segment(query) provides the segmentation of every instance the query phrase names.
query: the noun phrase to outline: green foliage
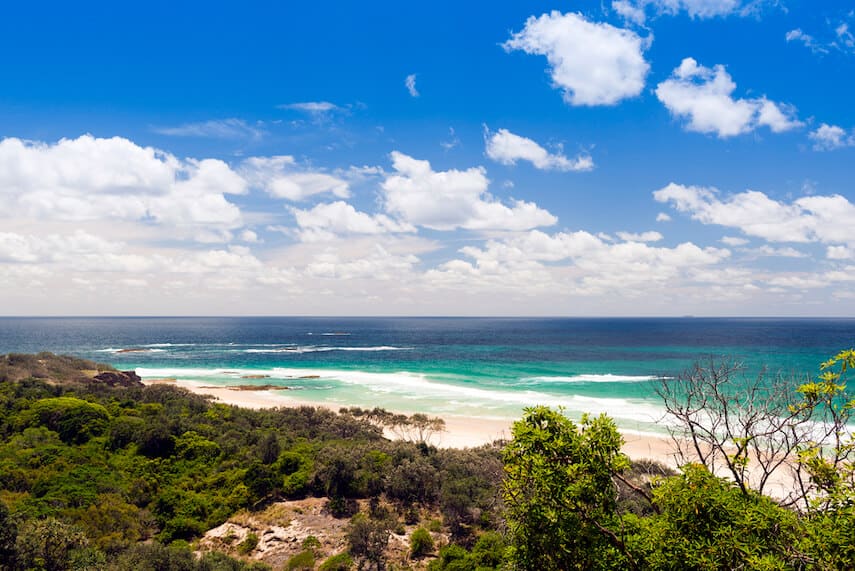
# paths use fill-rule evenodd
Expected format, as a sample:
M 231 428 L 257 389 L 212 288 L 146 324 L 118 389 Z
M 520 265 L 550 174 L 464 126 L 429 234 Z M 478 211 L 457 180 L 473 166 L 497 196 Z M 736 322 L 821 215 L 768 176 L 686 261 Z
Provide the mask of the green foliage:
M 249 532 L 244 540 L 239 543 L 237 547 L 238 553 L 242 555 L 246 555 L 252 552 L 257 546 L 259 542 L 258 536 L 254 532 Z
M 390 535 L 388 522 L 372 520 L 364 514 L 358 513 L 351 520 L 348 533 L 349 552 L 355 556 L 363 558 L 369 562 L 374 564 L 379 568 L 385 558 L 385 552 Z
M 544 407 L 526 409 L 525 417 L 512 426 L 513 439 L 503 451 L 506 475 L 504 489 L 508 526 L 514 539 L 513 559 L 521 569 L 592 569 L 601 561 L 621 558 L 614 548 L 620 542 L 607 530 L 615 525 L 616 488 L 611 476 L 627 468 L 630 462 L 620 451 L 622 440 L 613 422 L 605 416 L 593 418 L 584 415 L 579 427 L 561 414 Z
M 432 553 L 435 547 L 433 539 L 430 533 L 425 528 L 419 527 L 411 533 L 410 542 L 410 553 L 412 558 L 420 558 Z
M 767 498 L 753 493 L 746 495 L 732 482 L 714 476 L 701 464 L 686 465 L 681 475 L 666 479 L 653 490 L 653 502 L 660 509 L 657 515 L 642 519 L 628 518 L 626 525 L 635 527 L 635 531 L 627 538 L 627 542 L 637 561 L 643 568 L 660 569 L 730 569 L 791 568 L 796 565 L 799 556 L 792 548 L 801 531 L 797 515 Z
M 257 562 L 249 563 L 231 558 L 224 554 L 218 553 L 205 553 L 197 560 L 193 552 L 185 545 L 174 544 L 167 547 L 158 543 L 141 543 L 133 546 L 125 551 L 112 562 L 110 566 L 111 571 L 262 571 L 270 571 L 270 566 Z
M 352 557 L 347 552 L 334 555 L 328 558 L 319 566 L 318 571 L 348 571 L 352 569 L 354 564 Z
M 305 550 L 309 550 L 316 554 L 320 552 L 321 544 L 318 538 L 314 535 L 310 535 L 305 538 L 301 544 L 301 547 Z
M 30 520 L 21 528 L 16 541 L 16 556 L 18 565 L 23 569 L 37 569 L 47 571 L 63 571 L 72 567 L 72 559 L 75 553 L 87 546 L 87 539 L 81 530 L 53 518 L 48 518 L 43 520 Z
M 347 535 L 351 553 L 329 557 L 320 569 L 351 569 L 355 558 L 364 566 L 382 567 L 391 529 L 401 528 L 400 517 L 417 524 L 422 513 L 443 515 L 411 535 L 413 558 L 433 551 L 430 532 L 450 531 L 456 544 L 444 546 L 428 567 L 435 570 L 540 569 L 855 569 L 855 450 L 847 426 L 853 406 L 845 393 L 846 376 L 855 366 L 855 351 L 843 351 L 825 364 L 818 381 L 801 386 L 792 414 L 795 419 L 819 412 L 833 429 L 827 442 L 806 442 L 799 450 L 800 468 L 813 499 L 800 513 L 747 490 L 741 490 L 694 464 L 675 475 L 654 466 L 629 466 L 612 420 L 585 416 L 578 424 L 544 407 L 529 409 L 513 430 L 514 439 L 501 451 L 498 445 L 466 450 L 439 450 L 427 444 L 382 440 L 376 417 L 395 424 L 397 415 L 372 411 L 342 414 L 307 407 L 257 411 L 224 406 L 167 385 L 114 387 L 77 381 L 59 384 L 21 376 L 21 371 L 59 371 L 71 380 L 86 376 L 40 356 L 0 357 L 0 426 L 0 570 L 69 569 L 239 571 L 265 568 L 212 553 L 196 558 L 186 544 L 240 510 L 274 500 L 315 494 L 328 496 L 331 511 L 340 516 L 355 513 L 358 499 L 368 498 L 371 517 L 361 513 L 352 519 Z M 321 553 L 310 537 L 290 566 L 309 568 Z M 259 540 L 251 535 L 237 548 L 250 554 Z M 740 435 L 745 447 L 758 440 Z
M 58 397 L 39 400 L 32 405 L 29 412 L 25 417 L 32 416 L 34 421 L 58 433 L 63 442 L 79 444 L 88 441 L 91 437 L 101 435 L 107 427 L 109 416 L 108 412 L 103 406 L 73 397 Z
M 471 565 L 467 562 L 468 552 L 461 546 L 455 544 L 451 544 L 441 548 L 437 559 L 431 562 L 427 568 L 431 571 L 442 571 L 458 569 L 460 571 L 471 569 Z
M 17 553 L 16 544 L 18 533 L 17 526 L 5 504 L 0 501 L 0 571 L 7 571 L 12 569 Z
M 312 550 L 307 549 L 296 554 L 289 559 L 285 567 L 289 571 L 310 571 L 314 570 L 315 564 L 315 556 Z

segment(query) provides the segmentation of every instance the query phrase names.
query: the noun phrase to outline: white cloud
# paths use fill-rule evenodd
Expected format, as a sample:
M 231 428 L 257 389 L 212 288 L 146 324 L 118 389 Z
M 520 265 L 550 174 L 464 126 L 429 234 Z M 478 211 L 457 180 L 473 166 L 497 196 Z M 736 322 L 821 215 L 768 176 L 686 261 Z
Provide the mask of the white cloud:
M 671 204 L 678 210 L 705 224 L 712 224 L 739 229 L 747 235 L 759 237 L 771 242 L 786 242 L 801 243 L 820 242 L 830 244 L 855 244 L 855 226 L 851 222 L 855 217 L 855 206 L 841 195 L 801 197 L 789 204 L 771 199 L 764 193 L 750 190 L 730 196 L 725 200 L 721 200 L 716 189 L 680 185 L 672 183 L 652 194 L 657 201 Z
M 416 87 L 416 74 L 409 74 L 405 79 L 405 85 L 411 97 L 419 97 L 419 93 Z
M 583 295 L 600 295 L 611 293 L 634 295 L 638 289 L 666 283 L 673 284 L 676 279 L 688 279 L 689 270 L 718 264 L 729 256 L 728 249 L 702 248 L 687 242 L 672 248 L 654 247 L 638 241 L 628 241 L 611 244 L 585 231 L 550 234 L 535 230 L 522 235 L 502 240 L 489 240 L 483 248 L 467 247 L 460 250 L 471 262 L 461 259 L 449 261 L 426 273 L 426 280 L 439 286 L 449 287 L 514 289 L 519 288 L 550 289 Z
M 804 258 L 808 256 L 804 253 L 799 251 L 791 247 L 773 247 L 766 245 L 764 245 L 754 250 L 750 251 L 762 256 L 775 257 L 798 258 Z
M 660 241 L 664 238 L 661 233 L 654 231 L 649 231 L 641 233 L 619 232 L 615 233 L 620 239 L 629 242 L 655 242 Z
M 485 132 L 486 142 L 486 153 L 489 158 L 506 165 L 514 165 L 519 160 L 529 161 L 537 168 L 543 170 L 576 171 L 587 171 L 594 168 L 593 160 L 589 155 L 583 154 L 571 159 L 560 153 L 551 153 L 531 139 L 517 135 L 505 129 L 500 129 L 492 134 Z
M 826 258 L 833 260 L 842 260 L 855 259 L 855 247 L 851 248 L 846 246 L 828 246 L 826 253 Z
M 247 229 L 240 234 L 240 238 L 243 242 L 252 243 L 258 243 L 262 242 L 255 231 Z
M 839 42 L 845 49 L 850 50 L 855 49 L 855 35 L 850 31 L 848 23 L 842 22 L 834 29 Z
M 644 24 L 646 20 L 645 6 L 646 5 L 639 1 L 627 0 L 612 0 L 612 9 L 627 21 L 639 24 Z
M 639 95 L 644 86 L 649 67 L 643 56 L 645 41 L 632 31 L 615 27 L 605 23 L 589 22 L 582 14 L 553 12 L 528 19 L 522 31 L 514 34 L 503 46 L 507 51 L 520 50 L 526 53 L 546 56 L 554 86 L 562 90 L 565 102 L 572 105 L 613 105 L 624 99 Z
M 316 195 L 328 193 L 341 198 L 346 198 L 350 196 L 349 183 L 344 179 L 322 172 L 308 170 L 298 165 L 292 156 L 285 155 L 269 157 L 251 157 L 242 162 L 240 173 L 255 187 L 263 189 L 272 196 L 293 201 L 300 201 Z
M 20 217 L 44 220 L 60 220 L 80 222 L 98 220 L 144 221 L 173 227 L 192 234 L 203 231 L 212 231 L 224 235 L 243 224 L 240 209 L 225 198 L 230 194 L 244 194 L 247 190 L 246 182 L 224 162 L 214 159 L 181 161 L 172 155 L 149 147 L 141 147 L 130 141 L 119 137 L 104 139 L 85 135 L 75 139 L 63 139 L 54 144 L 27 142 L 12 137 L 0 141 L 0 196 L 4 205 L 0 217 Z
M 449 140 L 440 142 L 440 146 L 447 151 L 448 151 L 459 146 L 461 142 L 457 136 L 454 128 L 449 126 Z
M 673 72 L 671 77 L 658 85 L 655 92 L 658 98 L 674 116 L 687 119 L 686 129 L 690 131 L 716 134 L 720 139 L 750 132 L 765 125 L 777 134 L 803 125 L 795 116 L 795 110 L 790 106 L 770 101 L 764 97 L 749 99 L 736 99 L 732 95 L 737 86 L 721 64 L 711 69 L 700 65 L 692 58 L 685 58 Z
M 818 43 L 814 37 L 804 32 L 799 28 L 788 31 L 785 35 L 786 42 L 797 42 L 802 44 L 814 53 L 824 54 L 829 52 L 829 48 L 820 43 Z
M 219 120 L 211 120 L 202 122 L 188 123 L 172 127 L 154 127 L 154 131 L 162 135 L 185 137 L 205 137 L 225 139 L 260 139 L 265 133 L 260 127 L 251 125 L 242 119 L 230 118 Z
M 855 146 L 855 134 L 849 134 L 842 128 L 838 126 L 822 123 L 817 129 L 809 133 L 809 138 L 814 141 L 813 149 L 819 151 L 829 151 L 851 146 Z
M 396 222 L 384 214 L 372 215 L 358 211 L 351 205 L 342 201 L 338 201 L 331 203 L 319 204 L 309 210 L 292 209 L 292 211 L 299 227 L 301 239 L 305 241 L 317 241 L 328 240 L 343 234 L 379 234 L 409 232 L 416 232 L 415 227 L 409 224 Z
M 313 261 L 306 266 L 305 270 L 308 275 L 314 277 L 341 280 L 348 280 L 362 278 L 370 278 L 374 280 L 400 280 L 402 275 L 410 273 L 419 260 L 414 254 L 402 255 L 392 253 L 381 245 L 377 244 L 365 255 L 357 258 L 344 259 L 338 250 L 330 249 L 314 257 Z
M 855 11 L 850 10 L 836 18 L 825 18 L 826 29 L 820 31 L 817 38 L 799 28 L 788 31 L 785 36 L 787 42 L 799 42 L 816 54 L 823 55 L 831 53 L 832 51 L 847 54 L 855 53 L 855 37 L 850 28 L 850 23 L 854 21 Z
M 625 19 L 641 25 L 646 21 L 646 12 L 649 7 L 656 15 L 663 14 L 673 15 L 684 11 L 692 18 L 702 19 L 727 16 L 733 14 L 748 14 L 751 10 L 751 3 L 746 4 L 740 0 L 612 0 L 612 8 Z
M 309 102 L 301 102 L 279 105 L 277 108 L 289 110 L 294 110 L 314 115 L 321 115 L 338 111 L 344 111 L 345 109 L 337 105 L 327 101 L 311 101 Z
M 729 246 L 735 247 L 747 245 L 750 241 L 744 238 L 728 236 L 721 238 L 721 242 Z
M 671 217 L 667 213 L 661 212 L 657 214 L 656 218 L 656 222 L 667 222 L 671 221 Z
M 451 230 L 457 228 L 476 230 L 526 230 L 540 226 L 550 226 L 558 220 L 551 214 L 532 203 L 514 200 L 509 207 L 487 194 L 489 181 L 483 168 L 475 167 L 464 170 L 433 171 L 428 161 L 418 160 L 396 151 L 391 153 L 395 173 L 388 174 L 382 185 L 387 212 L 410 224 L 438 230 Z

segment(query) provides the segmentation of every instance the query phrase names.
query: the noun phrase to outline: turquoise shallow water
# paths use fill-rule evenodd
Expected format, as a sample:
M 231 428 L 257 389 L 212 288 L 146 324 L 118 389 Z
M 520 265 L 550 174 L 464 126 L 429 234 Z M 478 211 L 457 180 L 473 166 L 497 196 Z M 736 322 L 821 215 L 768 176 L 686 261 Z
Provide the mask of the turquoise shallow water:
M 145 378 L 175 377 L 215 385 L 256 383 L 284 385 L 294 390 L 287 393 L 303 400 L 342 406 L 383 407 L 397 411 L 507 419 L 518 418 L 524 407 L 539 404 L 564 407 L 571 417 L 586 412 L 611 414 L 625 430 L 660 432 L 662 411 L 653 388 L 658 378 L 676 377 L 696 360 L 710 356 L 733 358 L 745 364 L 746 374 L 755 375 L 766 365 L 771 371 L 804 379 L 817 373 L 819 363 L 838 351 L 855 345 L 855 320 L 693 319 L 546 319 L 369 318 L 0 318 L 0 353 L 48 350 L 95 359 L 125 369 L 135 369 Z M 243 379 L 247 375 L 267 375 L 262 379 Z

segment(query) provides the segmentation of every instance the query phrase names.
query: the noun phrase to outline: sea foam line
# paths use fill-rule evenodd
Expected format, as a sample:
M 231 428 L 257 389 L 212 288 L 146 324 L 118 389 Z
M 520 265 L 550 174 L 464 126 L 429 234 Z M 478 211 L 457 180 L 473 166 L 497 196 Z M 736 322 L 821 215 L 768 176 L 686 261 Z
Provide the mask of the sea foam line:
M 412 350 L 412 347 L 379 346 L 361 347 L 329 346 L 285 346 L 281 347 L 261 349 L 253 348 L 244 350 L 245 353 L 292 353 L 296 354 L 320 352 L 342 351 L 349 352 L 368 352 L 391 351 L 403 351 Z
M 519 381 L 527 384 L 536 383 L 634 383 L 660 380 L 670 378 L 661 376 L 649 375 L 638 375 L 634 376 L 626 375 L 602 374 L 580 374 L 569 376 L 539 376 L 523 378 Z
M 446 404 L 457 398 L 470 407 L 503 405 L 516 410 L 531 406 L 544 405 L 563 408 L 572 413 L 606 413 L 617 419 L 648 423 L 656 423 L 663 417 L 663 409 L 648 401 L 637 399 L 587 397 L 578 395 L 557 395 L 535 390 L 516 391 L 475 387 L 439 382 L 429 379 L 425 374 L 409 372 L 379 373 L 360 371 L 293 368 L 278 367 L 270 369 L 192 369 L 170 368 L 138 368 L 137 373 L 144 378 L 191 377 L 209 380 L 230 380 L 246 375 L 266 375 L 271 379 L 287 379 L 313 383 L 335 381 L 348 385 L 361 387 L 376 395 L 388 395 L 395 399 L 420 400 L 428 406 L 432 400 L 438 404 Z M 366 393 L 365 400 L 377 400 Z

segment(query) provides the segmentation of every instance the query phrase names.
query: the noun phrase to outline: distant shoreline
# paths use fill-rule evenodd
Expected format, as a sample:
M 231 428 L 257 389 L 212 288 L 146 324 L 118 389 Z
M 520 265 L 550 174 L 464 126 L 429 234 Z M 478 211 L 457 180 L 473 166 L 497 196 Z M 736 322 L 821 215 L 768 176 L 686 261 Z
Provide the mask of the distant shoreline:
M 168 384 L 184 388 L 195 394 L 213 396 L 219 403 L 253 409 L 306 406 L 323 408 L 336 411 L 341 407 L 328 403 L 303 400 L 295 397 L 287 391 L 249 390 L 237 390 L 226 386 L 216 387 L 196 381 L 168 378 L 143 380 L 145 385 Z M 446 431 L 433 439 L 433 444 L 446 448 L 460 448 L 475 447 L 491 443 L 496 440 L 510 440 L 512 420 L 468 417 L 449 415 L 441 415 L 446 424 Z M 631 458 L 635 460 L 647 459 L 654 460 L 671 468 L 677 468 L 678 464 L 674 455 L 674 446 L 669 438 L 621 431 L 624 441 L 623 451 Z M 393 440 L 398 437 L 392 433 L 387 431 L 386 436 Z

